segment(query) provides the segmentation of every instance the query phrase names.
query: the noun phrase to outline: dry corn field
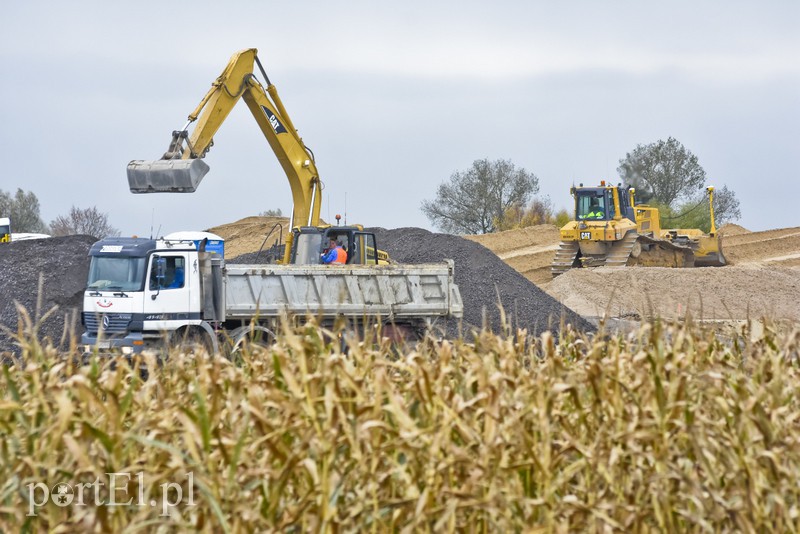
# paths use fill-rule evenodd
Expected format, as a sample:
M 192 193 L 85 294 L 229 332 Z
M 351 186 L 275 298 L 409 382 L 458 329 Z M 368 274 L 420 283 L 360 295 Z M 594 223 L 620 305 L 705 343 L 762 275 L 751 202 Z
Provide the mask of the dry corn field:
M 145 376 L 122 359 L 94 357 L 82 362 L 38 345 L 32 333 L 18 333 L 26 365 L 5 365 L 0 383 L 0 523 L 3 531 L 168 531 L 247 532 L 257 530 L 320 531 L 614 531 L 637 532 L 797 531 L 800 526 L 800 411 L 798 400 L 800 333 L 796 325 L 770 325 L 721 337 L 704 327 L 653 322 L 633 334 L 587 337 L 564 328 L 558 340 L 546 333 L 532 339 L 523 331 L 498 335 L 482 333 L 473 344 L 426 339 L 402 351 L 373 341 L 352 344 L 344 355 L 330 333 L 313 326 L 285 330 L 270 348 L 252 347 L 235 360 L 172 351 L 162 364 L 149 354 L 134 363 L 149 368 Z

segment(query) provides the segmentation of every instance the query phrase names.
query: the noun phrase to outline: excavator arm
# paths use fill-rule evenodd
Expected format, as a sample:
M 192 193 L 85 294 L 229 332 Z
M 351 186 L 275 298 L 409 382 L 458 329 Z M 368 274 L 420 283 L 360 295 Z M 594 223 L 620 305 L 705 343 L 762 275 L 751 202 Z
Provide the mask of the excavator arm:
M 133 160 L 128 164 L 127 172 L 130 190 L 135 193 L 176 192 L 194 192 L 209 168 L 202 160 L 213 144 L 213 137 L 239 100 L 243 99 L 281 165 L 288 178 L 293 198 L 292 226 L 319 226 L 322 201 L 322 186 L 314 161 L 313 155 L 300 138 L 279 97 L 275 86 L 271 84 L 258 59 L 256 49 L 246 49 L 234 54 L 226 67 L 197 107 L 189 116 L 186 124 L 181 130 L 173 132 L 173 138 L 167 151 L 160 160 L 152 161 Z M 258 65 L 266 84 L 266 90 L 253 74 L 253 63 Z M 189 134 L 188 127 L 196 121 L 194 129 Z

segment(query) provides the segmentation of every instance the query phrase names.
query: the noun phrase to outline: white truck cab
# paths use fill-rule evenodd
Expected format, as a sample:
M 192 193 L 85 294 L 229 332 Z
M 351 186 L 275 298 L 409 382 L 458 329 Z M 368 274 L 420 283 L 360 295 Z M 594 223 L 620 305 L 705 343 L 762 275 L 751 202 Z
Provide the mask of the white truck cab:
M 85 292 L 82 319 L 85 330 L 81 340 L 84 345 L 104 349 L 119 347 L 123 353 L 138 352 L 156 340 L 164 339 L 163 332 L 173 332 L 193 325 L 202 326 L 199 251 L 205 248 L 206 252 L 217 255 L 221 261 L 224 254 L 224 241 L 218 236 L 204 232 L 181 232 L 158 239 L 130 238 L 108 238 L 94 244 L 88 253 L 91 257 L 87 287 Z

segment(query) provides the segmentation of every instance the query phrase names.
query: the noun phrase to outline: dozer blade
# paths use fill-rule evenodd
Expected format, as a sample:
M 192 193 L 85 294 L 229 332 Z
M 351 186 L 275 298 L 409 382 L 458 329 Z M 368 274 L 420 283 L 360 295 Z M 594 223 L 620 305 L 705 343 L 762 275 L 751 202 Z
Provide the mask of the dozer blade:
M 727 262 L 721 250 L 717 252 L 711 252 L 701 256 L 699 255 L 695 257 L 695 266 L 700 267 L 717 267 L 726 266 Z
M 127 173 L 130 191 L 134 193 L 157 193 L 161 192 L 176 193 L 189 193 L 194 192 L 205 174 L 209 171 L 209 166 L 200 159 L 175 159 L 150 161 L 136 160 L 130 162 L 127 167 Z
M 701 236 L 698 240 L 698 248 L 695 253 L 696 257 L 695 262 L 695 266 L 704 267 L 719 267 L 727 265 L 727 261 L 723 253 L 722 246 L 722 240 L 720 235 Z

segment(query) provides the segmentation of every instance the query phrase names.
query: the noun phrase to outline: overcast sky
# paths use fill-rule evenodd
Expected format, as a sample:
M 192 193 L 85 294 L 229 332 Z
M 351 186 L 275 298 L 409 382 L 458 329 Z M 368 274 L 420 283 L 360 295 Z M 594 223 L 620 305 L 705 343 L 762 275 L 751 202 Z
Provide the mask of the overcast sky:
M 206 161 L 211 169 L 195 194 L 132 195 L 124 171 L 131 159 L 157 159 L 236 50 L 254 47 L 306 144 L 313 149 L 325 190 L 323 218 L 347 212 L 347 222 L 386 227 L 431 226 L 418 207 L 455 171 L 467 169 L 475 159 L 508 159 L 539 176 L 541 191 L 558 207 L 567 207 L 572 182 L 617 181 L 617 163 L 633 148 L 673 136 L 698 157 L 712 185 L 732 188 L 741 202 L 742 225 L 754 231 L 800 224 L 800 1 L 545 2 L 501 1 L 392 2 L 27 2 L 4 2 L 0 28 L 2 79 L 0 86 L 0 190 L 32 190 L 38 197 L 45 222 L 78 207 L 97 206 L 124 235 L 183 230 L 200 230 L 276 208 L 292 211 L 288 181 L 243 102 L 220 129 Z

